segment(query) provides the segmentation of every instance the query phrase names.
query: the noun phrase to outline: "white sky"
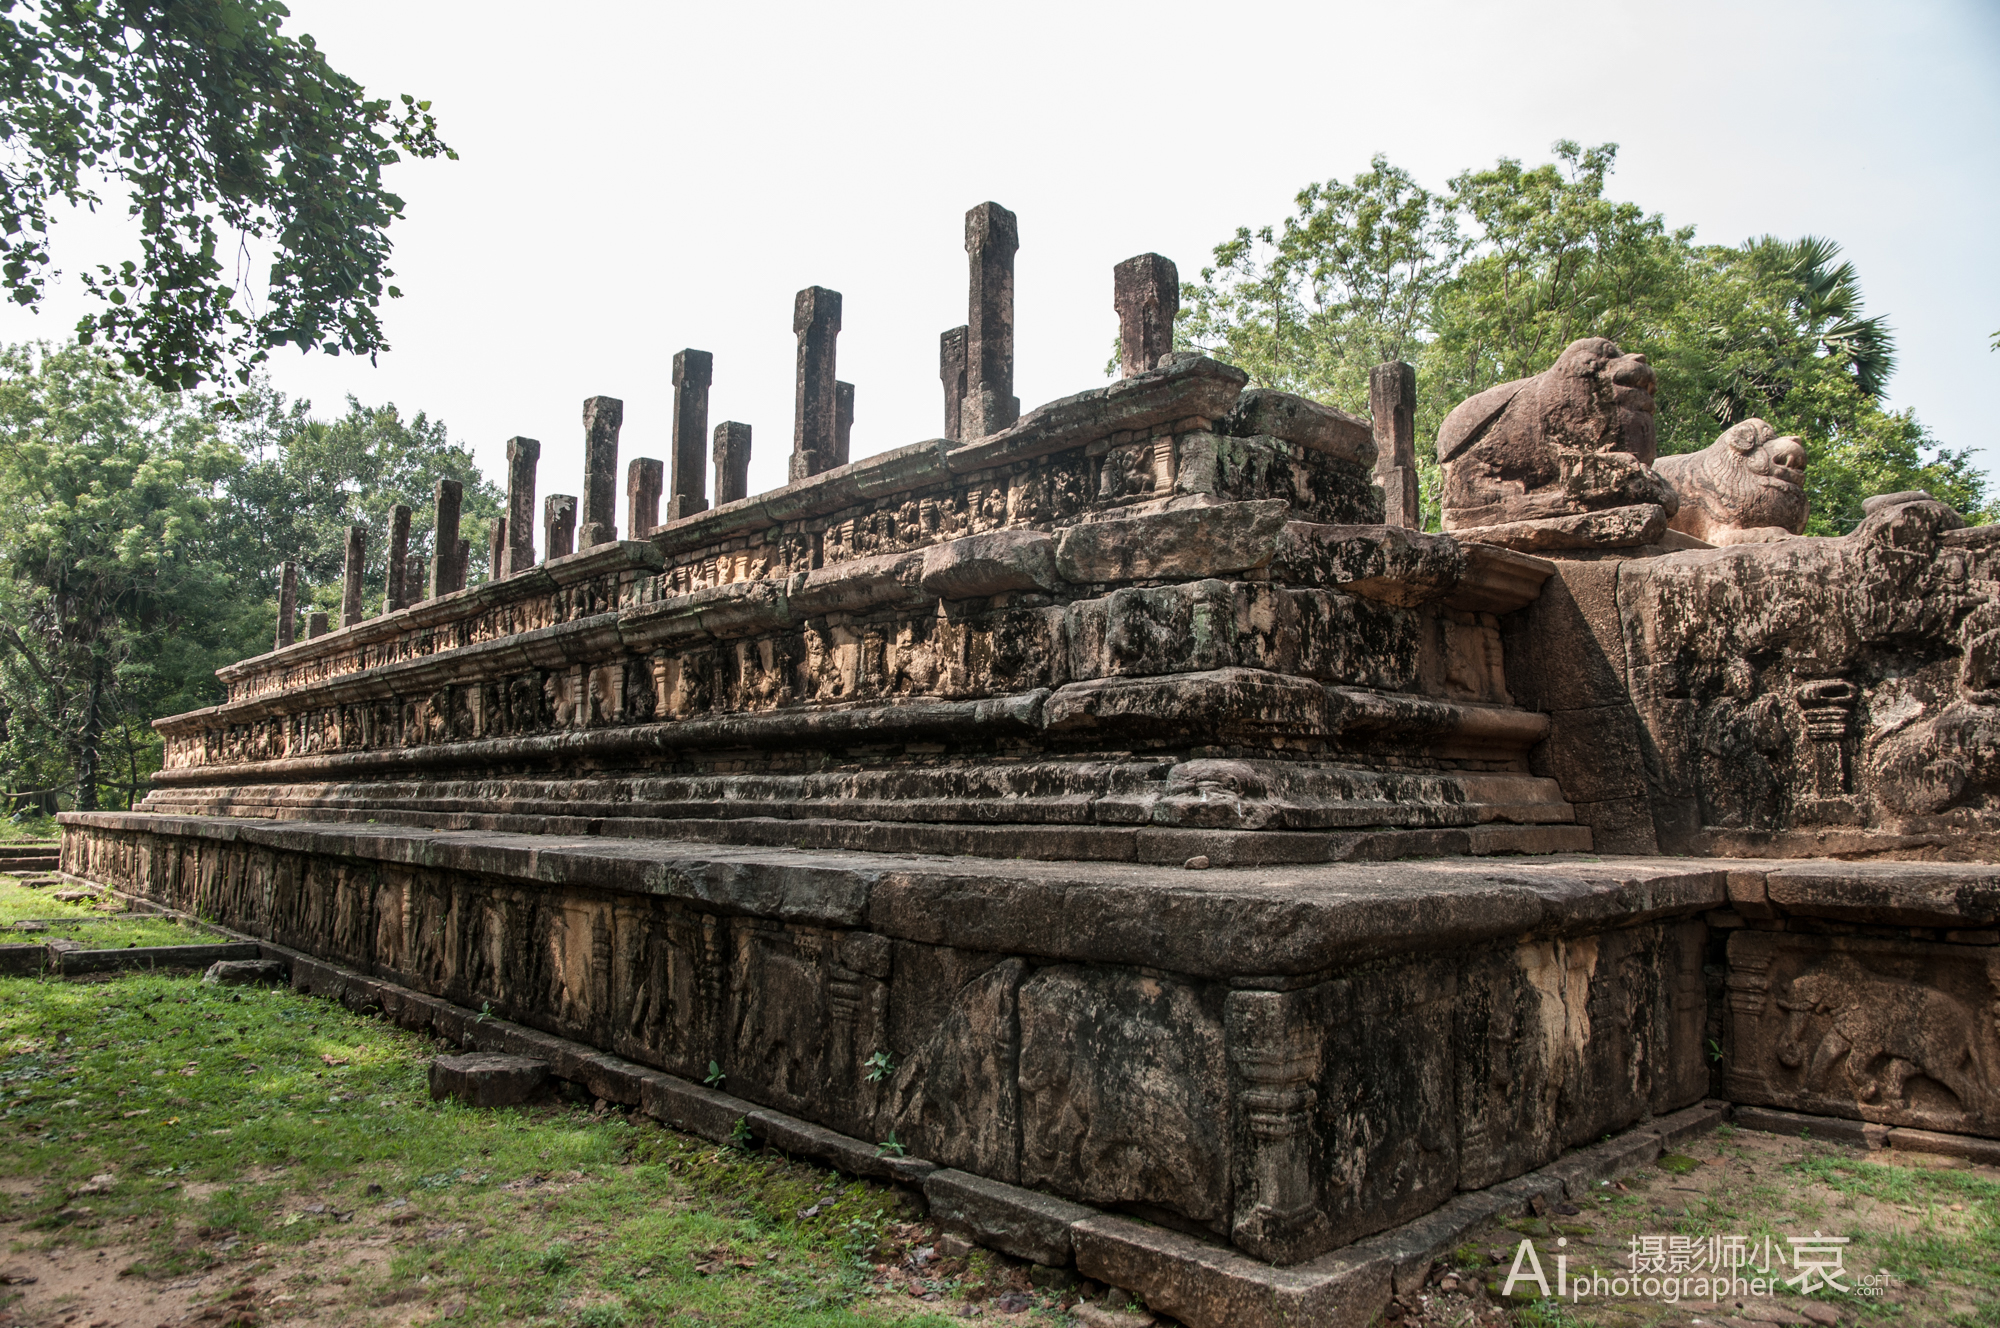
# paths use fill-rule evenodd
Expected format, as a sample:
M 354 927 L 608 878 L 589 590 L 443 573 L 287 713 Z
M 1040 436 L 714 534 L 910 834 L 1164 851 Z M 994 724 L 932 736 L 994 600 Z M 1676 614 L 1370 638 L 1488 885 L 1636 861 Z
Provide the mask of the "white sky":
M 278 387 L 334 415 L 346 393 L 442 418 L 504 484 L 504 439 L 522 433 L 544 442 L 540 492 L 580 492 L 583 398 L 603 392 L 626 402 L 622 455 L 668 456 L 672 354 L 689 345 L 716 355 L 710 418 L 754 425 L 753 492 L 781 484 L 791 436 L 794 291 L 814 283 L 844 292 L 839 376 L 857 384 L 855 457 L 938 435 L 937 334 L 965 320 L 964 210 L 992 198 L 1018 213 L 1016 389 L 1024 407 L 1100 384 L 1114 329 L 1111 265 L 1148 249 L 1173 257 L 1188 281 L 1233 227 L 1279 220 L 1305 182 L 1360 173 L 1378 150 L 1435 189 L 1456 171 L 1510 155 L 1538 164 L 1558 137 L 1622 145 L 1613 191 L 1721 243 L 1761 233 L 1831 235 L 1858 265 L 1870 311 L 1890 314 L 1902 352 L 1891 404 L 1914 406 L 1939 438 L 2000 472 L 2000 357 L 1986 348 L 2000 321 L 2000 5 L 1985 3 L 1345 4 L 1214 3 L 909 5 L 614 3 L 563 6 L 394 0 L 291 0 L 294 22 L 374 94 L 428 96 L 461 160 L 391 168 L 410 217 L 392 230 L 401 300 L 389 304 L 381 365 L 282 351 L 271 367 Z M 64 336 L 81 309 L 68 282 L 43 316 L 0 313 L 0 340 Z M 101 220 L 62 230 L 57 259 L 70 267 L 106 258 Z

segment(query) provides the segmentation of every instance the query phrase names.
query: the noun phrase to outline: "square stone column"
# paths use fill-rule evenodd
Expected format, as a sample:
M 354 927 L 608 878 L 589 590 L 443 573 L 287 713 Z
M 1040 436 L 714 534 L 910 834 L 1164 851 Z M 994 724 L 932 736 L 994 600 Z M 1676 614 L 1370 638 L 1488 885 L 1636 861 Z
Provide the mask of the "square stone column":
M 344 552 L 341 621 L 343 627 L 353 626 L 363 620 L 362 589 L 366 542 L 366 527 L 357 524 L 349 526 L 346 531 Z
M 427 584 L 428 562 L 420 556 L 411 556 L 406 559 L 404 567 L 404 578 L 405 598 L 403 607 L 407 608 L 417 601 Z
M 1385 495 L 1385 521 L 1386 525 L 1416 529 L 1422 526 L 1420 486 L 1414 451 L 1414 422 L 1416 379 L 1414 367 L 1401 361 L 1376 365 L 1370 372 L 1370 402 L 1377 453 L 1375 476 Z
M 940 375 L 945 403 L 944 439 L 958 442 L 961 438 L 961 411 L 967 388 L 967 352 L 968 326 L 960 326 L 946 331 L 940 335 Z
M 316 611 L 309 614 L 307 628 L 308 640 L 328 634 L 330 628 L 328 612 Z
M 1149 252 L 1124 261 L 1114 266 L 1114 305 L 1120 324 L 1120 377 L 1129 377 L 1155 368 L 1160 358 L 1173 349 L 1173 329 L 1178 310 L 1178 278 L 1176 266 L 1163 256 Z
M 575 552 L 574 543 L 578 499 L 570 495 L 552 494 L 545 499 L 543 516 L 545 558 L 551 560 L 568 556 Z
M 489 545 L 489 566 L 488 581 L 496 581 L 502 578 L 508 550 L 508 534 L 509 518 L 503 515 L 495 519 L 490 532 Z
M 850 462 L 851 427 L 854 419 L 854 384 L 846 382 L 835 382 L 835 428 L 832 466 L 843 466 Z
M 622 400 L 603 396 L 593 396 L 584 403 L 583 414 L 585 430 L 585 480 L 580 513 L 579 549 L 587 549 L 616 540 L 615 507 L 619 432 L 622 426 Z
M 628 466 L 626 483 L 628 506 L 627 538 L 641 540 L 659 525 L 660 506 L 665 468 L 663 462 L 657 459 L 641 457 L 632 459 Z
M 469 565 L 471 542 L 469 538 L 460 538 L 456 543 L 453 565 L 453 583 L 451 588 L 454 592 L 466 590 L 468 583 Z
M 397 504 L 391 507 L 388 560 L 385 579 L 384 613 L 394 612 L 408 607 L 413 587 L 405 579 L 413 510 L 405 504 Z
M 459 530 L 462 499 L 462 484 L 456 480 L 442 479 L 434 483 L 435 518 L 430 582 L 426 598 L 435 599 L 456 589 L 460 579 L 454 564 L 459 542 Z
M 686 348 L 673 358 L 675 398 L 669 494 L 666 517 L 669 524 L 707 509 L 704 451 L 708 442 L 708 393 L 712 382 L 713 358 L 709 352 Z
M 1014 257 L 1019 247 L 1016 215 L 996 203 L 986 201 L 966 214 L 965 240 L 970 272 L 968 308 L 967 387 L 961 415 L 962 436 L 970 441 L 1010 427 L 1019 417 L 1019 403 L 1013 392 L 1014 346 Z
M 518 436 L 508 441 L 509 485 L 507 519 L 509 536 L 506 567 L 494 574 L 511 576 L 531 568 L 535 562 L 534 534 L 536 517 L 535 502 L 540 443 L 534 439 Z
M 713 437 L 713 458 L 715 473 L 715 497 L 717 506 L 747 498 L 747 474 L 751 457 L 752 429 L 750 425 L 733 421 L 725 421 L 716 427 Z
M 789 482 L 795 482 L 830 468 L 836 444 L 837 421 L 836 380 L 836 343 L 841 324 L 841 295 L 837 292 L 815 286 L 799 292 L 795 299 L 794 330 L 798 338 L 795 401 L 794 447 L 789 466 Z
M 288 560 L 282 564 L 279 593 L 278 618 L 276 629 L 275 649 L 282 650 L 294 644 L 296 631 L 298 576 L 298 564 Z

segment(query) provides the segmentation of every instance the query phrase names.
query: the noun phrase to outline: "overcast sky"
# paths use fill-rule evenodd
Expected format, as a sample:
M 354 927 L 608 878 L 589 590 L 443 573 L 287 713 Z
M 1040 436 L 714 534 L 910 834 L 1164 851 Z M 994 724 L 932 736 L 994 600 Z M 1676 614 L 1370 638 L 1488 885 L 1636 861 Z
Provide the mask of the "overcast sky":
M 1914 407 L 1938 437 L 2000 471 L 2000 357 L 1987 347 L 2000 322 L 2000 3 L 1575 4 L 1100 4 L 918 5 L 603 3 L 560 6 L 410 0 L 291 0 L 294 23 L 373 93 L 428 96 L 461 160 L 392 167 L 409 219 L 392 230 L 401 299 L 385 309 L 390 351 L 378 364 L 281 352 L 271 368 L 278 387 L 335 414 L 346 394 L 440 417 L 499 480 L 508 436 L 543 440 L 542 492 L 580 492 L 582 400 L 599 393 L 625 400 L 624 455 L 668 456 L 672 354 L 687 346 L 715 353 L 711 423 L 737 418 L 755 427 L 752 491 L 781 484 L 791 435 L 794 291 L 815 283 L 844 292 L 839 376 L 857 384 L 856 457 L 940 434 L 937 334 L 966 319 L 962 213 L 989 198 L 1019 214 L 1016 389 L 1024 407 L 1100 384 L 1112 337 L 1111 265 L 1148 249 L 1174 258 L 1187 280 L 1236 225 L 1277 221 L 1305 182 L 1357 174 L 1381 151 L 1431 185 L 1505 155 L 1541 163 L 1557 138 L 1622 145 L 1612 191 L 1718 242 L 1818 232 L 1838 240 L 1858 266 L 1869 310 L 1890 315 L 1902 353 L 1891 404 Z M 43 316 L 0 315 L 0 337 L 63 336 L 80 310 L 66 285 Z M 101 258 L 94 222 L 59 236 L 66 266 Z

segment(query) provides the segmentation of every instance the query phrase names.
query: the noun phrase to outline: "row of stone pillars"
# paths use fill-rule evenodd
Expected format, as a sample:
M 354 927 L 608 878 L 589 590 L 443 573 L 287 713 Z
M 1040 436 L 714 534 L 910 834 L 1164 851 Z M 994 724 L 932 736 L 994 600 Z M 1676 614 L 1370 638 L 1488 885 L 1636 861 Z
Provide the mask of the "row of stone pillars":
M 1014 393 L 1014 257 L 1020 247 L 1015 213 L 986 201 L 966 213 L 965 244 L 969 262 L 968 322 L 941 334 L 939 359 L 948 441 L 982 438 L 1015 424 L 1021 411 Z M 628 537 L 641 539 L 660 527 L 662 498 L 667 524 L 707 511 L 704 443 L 709 444 L 718 506 L 746 498 L 752 435 L 750 425 L 726 420 L 708 437 L 708 394 L 714 377 L 711 353 L 687 348 L 673 359 L 671 470 L 656 458 L 634 458 L 627 468 Z M 841 293 L 814 285 L 795 296 L 793 327 L 797 340 L 794 434 L 788 477 L 793 483 L 848 463 L 855 388 L 836 377 L 837 339 L 841 324 Z M 584 402 L 585 482 L 580 511 L 576 495 L 549 494 L 541 508 L 544 558 L 557 558 L 616 540 L 614 512 L 622 400 L 598 395 Z M 1120 374 L 1126 377 L 1156 369 L 1171 352 L 1179 298 L 1178 271 L 1170 259 L 1148 252 L 1114 266 L 1114 307 L 1120 323 Z M 1415 372 L 1408 364 L 1390 363 L 1370 371 L 1370 402 L 1388 525 L 1420 526 L 1419 490 L 1414 454 Z M 400 504 L 392 510 L 385 613 L 465 587 L 470 542 L 457 537 L 462 491 L 458 481 L 442 480 L 435 485 L 437 555 L 428 562 L 407 555 L 411 510 Z M 494 525 L 489 562 L 495 579 L 519 574 L 536 563 L 533 529 L 539 441 L 519 436 L 508 441 L 509 489 L 506 513 Z M 355 525 L 348 530 L 341 621 L 344 627 L 360 621 L 365 530 Z M 278 646 L 291 645 L 296 607 L 296 564 L 286 563 L 281 586 Z M 314 614 L 309 636 L 326 630 L 326 614 Z

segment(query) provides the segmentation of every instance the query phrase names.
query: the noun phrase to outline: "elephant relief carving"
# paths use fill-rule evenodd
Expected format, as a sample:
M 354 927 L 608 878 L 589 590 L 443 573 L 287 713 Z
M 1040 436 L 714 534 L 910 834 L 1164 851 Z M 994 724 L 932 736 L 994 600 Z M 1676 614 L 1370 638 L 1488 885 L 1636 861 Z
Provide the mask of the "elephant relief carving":
M 1802 974 L 1791 981 L 1789 996 L 1777 1000 L 1788 1019 L 1775 1048 L 1778 1061 L 1789 1069 L 1803 1069 L 1805 1088 L 1822 1092 L 1834 1088 L 1836 1073 L 1843 1067 L 1860 1103 L 1890 1107 L 1908 1107 L 1908 1081 L 1921 1075 L 1951 1092 L 1964 1112 L 1982 1115 L 1988 1091 L 1977 1016 L 1956 998 L 1933 988 L 1830 969 Z

